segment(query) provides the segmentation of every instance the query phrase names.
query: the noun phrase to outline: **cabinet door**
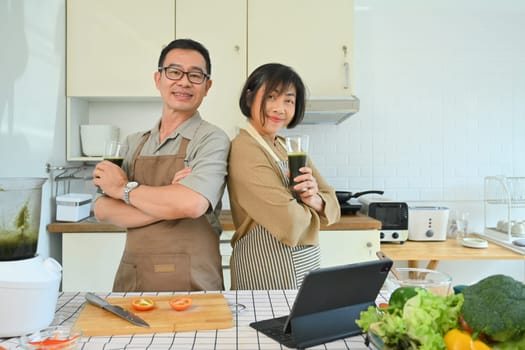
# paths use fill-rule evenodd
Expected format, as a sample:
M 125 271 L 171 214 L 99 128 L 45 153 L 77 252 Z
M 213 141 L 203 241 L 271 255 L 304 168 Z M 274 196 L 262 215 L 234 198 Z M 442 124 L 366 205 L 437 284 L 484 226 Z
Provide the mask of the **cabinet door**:
M 215 1 L 205 0 L 177 0 L 176 11 L 176 32 L 177 38 L 190 38 L 201 42 L 210 52 L 212 68 L 211 72 L 212 86 L 199 109 L 203 118 L 224 129 L 232 137 L 235 133 L 236 126 L 244 120 L 238 108 L 238 103 L 240 91 L 246 77 L 246 0 Z
M 92 291 L 96 292 L 111 291 L 115 274 L 118 268 L 125 244 L 126 235 L 124 232 L 112 233 L 100 233 L 68 233 L 62 235 L 62 257 L 63 271 L 62 290 L 66 292 L 70 291 L 79 292 L 83 292 Z
M 326 267 L 372 260 L 377 259 L 376 252 L 380 250 L 380 238 L 378 230 L 327 231 L 320 231 L 321 263 L 321 267 Z
M 248 73 L 263 63 L 276 62 L 292 66 L 301 76 L 308 87 L 311 96 L 352 95 L 351 72 L 353 49 L 353 0 L 331 0 L 323 3 L 313 0 L 268 0 L 262 1 L 248 0 Z
M 76 0 L 67 2 L 67 96 L 106 97 L 150 97 L 159 95 L 154 83 L 153 74 L 157 67 L 157 61 L 162 47 L 174 39 L 175 0 L 156 0 L 152 3 L 139 0 Z

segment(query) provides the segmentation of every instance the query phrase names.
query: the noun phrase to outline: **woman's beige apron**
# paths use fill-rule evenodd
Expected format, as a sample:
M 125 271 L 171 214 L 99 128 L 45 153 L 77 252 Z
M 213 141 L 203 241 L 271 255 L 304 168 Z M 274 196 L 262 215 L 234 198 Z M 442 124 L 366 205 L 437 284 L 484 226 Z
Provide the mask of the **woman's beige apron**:
M 166 220 L 138 228 L 128 228 L 125 249 L 114 281 L 113 292 L 132 292 L 153 291 L 157 292 L 170 291 L 211 290 L 223 290 L 221 259 L 219 248 L 219 236 L 203 215 L 197 219 L 188 219 Z M 183 138 L 178 154 L 161 156 L 140 156 L 141 150 L 150 135 L 146 134 L 134 154 L 130 169 L 130 178 L 140 183 L 155 186 L 170 185 L 176 171 L 183 169 L 189 139 Z M 174 198 L 174 200 L 185 200 L 182 198 Z

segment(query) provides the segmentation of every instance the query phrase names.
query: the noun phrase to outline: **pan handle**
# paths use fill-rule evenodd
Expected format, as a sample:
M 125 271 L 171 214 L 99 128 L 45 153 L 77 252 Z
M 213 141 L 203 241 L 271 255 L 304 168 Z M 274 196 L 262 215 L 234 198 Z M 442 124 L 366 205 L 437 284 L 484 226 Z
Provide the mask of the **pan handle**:
M 357 198 L 363 195 L 370 194 L 376 194 L 383 195 L 384 193 L 384 191 L 376 190 L 370 190 L 368 191 L 358 192 L 353 194 L 351 197 L 352 198 Z

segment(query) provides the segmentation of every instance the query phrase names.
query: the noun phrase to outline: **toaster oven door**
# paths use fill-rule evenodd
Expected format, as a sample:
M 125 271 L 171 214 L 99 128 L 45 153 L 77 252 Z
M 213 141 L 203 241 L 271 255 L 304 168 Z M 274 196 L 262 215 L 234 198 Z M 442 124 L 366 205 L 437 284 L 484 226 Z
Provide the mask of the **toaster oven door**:
M 382 230 L 408 230 L 408 207 L 406 203 L 400 202 L 376 202 L 374 203 L 370 203 L 368 213 L 369 216 L 381 221 L 382 225 Z

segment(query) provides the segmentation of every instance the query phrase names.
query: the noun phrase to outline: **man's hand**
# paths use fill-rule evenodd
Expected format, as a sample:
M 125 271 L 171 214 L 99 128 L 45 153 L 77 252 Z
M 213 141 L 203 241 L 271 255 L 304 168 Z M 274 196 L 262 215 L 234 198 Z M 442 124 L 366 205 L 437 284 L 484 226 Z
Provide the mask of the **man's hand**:
M 187 176 L 191 173 L 191 168 L 187 167 L 177 172 L 176 173 L 171 183 L 171 184 L 175 184 Z
M 106 195 L 116 199 L 122 199 L 123 194 L 123 190 L 125 186 L 129 181 L 126 174 L 120 167 L 109 161 L 105 160 L 98 163 L 93 171 L 93 184 L 101 189 Z

